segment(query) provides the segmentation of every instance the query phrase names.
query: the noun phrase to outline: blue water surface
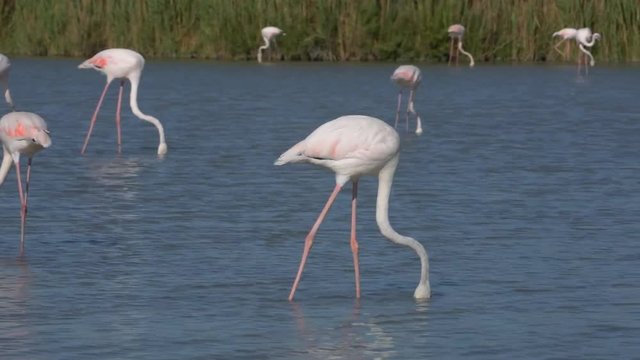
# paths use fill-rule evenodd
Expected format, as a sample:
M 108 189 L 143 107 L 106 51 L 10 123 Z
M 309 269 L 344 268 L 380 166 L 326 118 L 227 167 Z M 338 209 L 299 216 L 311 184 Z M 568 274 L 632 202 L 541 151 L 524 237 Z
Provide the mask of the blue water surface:
M 349 238 L 351 190 L 347 185 L 320 229 L 294 303 L 286 300 L 301 255 L 304 238 L 334 186 L 333 173 L 307 165 L 273 166 L 274 159 L 325 121 L 347 114 L 366 114 L 394 123 L 397 90 L 388 79 L 397 64 L 216 63 L 193 61 L 147 61 L 139 98 L 141 110 L 158 118 L 165 124 L 169 153 L 162 160 L 156 156 L 157 132 L 153 126 L 136 118 L 125 104 L 123 115 L 123 153 L 116 154 L 115 107 L 117 92 L 115 82 L 107 98 L 85 156 L 78 153 L 105 78 L 93 71 L 76 69 L 81 59 L 14 58 L 10 82 L 17 109 L 39 113 L 49 124 L 54 145 L 34 157 L 25 257 L 19 258 L 19 203 L 13 170 L 0 191 L 0 359 L 331 359 L 630 359 L 640 355 L 640 105 L 637 87 L 640 77 L 639 67 L 599 65 L 580 78 L 572 66 L 494 66 L 480 64 L 475 68 L 422 65 L 423 79 L 415 101 L 426 131 L 419 137 L 400 126 L 402 153 L 391 197 L 390 220 L 397 231 L 421 241 L 430 253 L 432 300 L 418 303 L 411 297 L 419 278 L 419 260 L 413 251 L 384 239 L 375 223 L 376 178 L 363 178 L 359 187 L 358 233 L 361 259 L 362 299 L 356 301 Z

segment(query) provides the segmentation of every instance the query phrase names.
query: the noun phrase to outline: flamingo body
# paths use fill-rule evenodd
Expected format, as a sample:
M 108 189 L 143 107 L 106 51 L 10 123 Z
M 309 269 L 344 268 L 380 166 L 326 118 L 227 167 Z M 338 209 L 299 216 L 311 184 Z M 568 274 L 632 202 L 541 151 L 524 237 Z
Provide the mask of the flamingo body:
M 465 27 L 460 24 L 455 24 L 448 27 L 448 34 L 451 39 L 450 42 L 449 65 L 451 62 L 452 58 L 456 57 L 456 65 L 457 65 L 460 51 L 462 53 L 470 59 L 469 67 L 474 67 L 475 63 L 472 55 L 463 49 L 463 39 L 465 32 Z M 456 53 L 454 56 L 454 45 L 457 41 L 457 46 Z
M 415 110 L 414 103 L 415 93 L 422 80 L 421 72 L 419 68 L 413 65 L 400 65 L 394 72 L 391 77 L 392 82 L 399 86 L 400 90 L 399 90 L 398 96 L 395 125 L 397 128 L 399 117 L 402 95 L 403 90 L 407 89 L 410 93 L 407 105 L 406 120 L 407 132 L 408 130 L 409 113 L 415 114 L 417 123 L 416 128 L 416 134 L 421 135 L 423 131 L 421 125 L 421 119 Z
M 4 93 L 5 99 L 7 103 L 14 112 L 15 109 L 8 85 L 9 72 L 11 65 L 9 58 L 3 54 L 0 54 L 0 82 L 4 89 Z
M 565 59 L 569 51 L 569 44 L 567 41 L 566 46 L 564 54 L 558 47 L 559 45 L 568 40 L 575 39 L 577 34 L 578 30 L 574 28 L 564 28 L 552 34 L 552 38 L 560 37 L 562 39 L 558 43 L 554 45 L 554 49 L 559 52 Z
M 421 299 L 429 298 L 431 293 L 428 277 L 428 258 L 425 248 L 416 240 L 399 234 L 389 224 L 388 213 L 389 197 L 394 174 L 399 160 L 400 141 L 398 133 L 383 121 L 369 116 L 354 115 L 341 117 L 323 124 L 303 140 L 285 152 L 275 161 L 275 165 L 283 165 L 288 163 L 305 162 L 331 169 L 336 174 L 336 185 L 316 222 L 306 238 L 301 262 L 288 299 L 292 300 L 301 277 L 307 257 L 318 229 L 343 186 L 349 181 L 353 182 L 352 199 L 351 244 L 353 256 L 356 285 L 356 297 L 360 297 L 358 246 L 356 235 L 357 184 L 361 176 L 370 175 L 378 175 L 379 181 L 376 211 L 376 220 L 382 234 L 392 241 L 410 247 L 416 251 L 421 261 L 421 276 L 419 284 L 414 293 L 414 297 Z
M 262 61 L 262 54 L 263 50 L 269 49 L 271 42 L 275 42 L 277 36 L 282 35 L 287 35 L 282 30 L 276 27 L 272 26 L 268 26 L 261 29 L 261 34 L 265 45 L 259 46 L 257 57 L 260 64 Z
M 118 151 L 120 151 L 121 140 L 120 137 L 120 117 L 123 88 L 125 79 L 129 80 L 131 84 L 130 101 L 130 106 L 134 114 L 142 120 L 150 122 L 157 128 L 159 135 L 159 144 L 157 152 L 160 156 L 166 154 L 167 150 L 167 146 L 165 140 L 164 129 L 161 123 L 157 118 L 143 113 L 139 108 L 137 101 L 138 88 L 145 62 L 144 58 L 138 53 L 129 49 L 124 49 L 114 48 L 101 51 L 78 66 L 81 69 L 94 69 L 106 75 L 107 81 L 91 121 L 89 129 L 81 153 L 85 152 L 88 142 L 90 136 L 103 100 L 110 83 L 115 79 L 121 79 L 118 101 L 118 107 L 116 113 L 116 121 L 118 137 Z
M 3 116 L 0 120 L 0 140 L 2 143 L 4 154 L 2 163 L 0 166 L 0 185 L 3 184 L 13 163 L 16 168 L 16 176 L 18 184 L 19 195 L 21 203 L 21 227 L 20 254 L 24 254 L 24 242 L 27 207 L 32 158 L 36 153 L 50 146 L 52 142 L 49 133 L 46 122 L 41 117 L 36 114 L 27 112 L 12 112 Z M 28 158 L 28 162 L 26 180 L 26 190 L 23 192 L 20 170 L 20 156 L 25 154 Z
M 553 39 L 554 38 L 556 37 L 560 37 L 564 40 L 568 40 L 575 39 L 575 38 L 577 34 L 577 29 L 573 28 L 564 28 L 552 34 Z

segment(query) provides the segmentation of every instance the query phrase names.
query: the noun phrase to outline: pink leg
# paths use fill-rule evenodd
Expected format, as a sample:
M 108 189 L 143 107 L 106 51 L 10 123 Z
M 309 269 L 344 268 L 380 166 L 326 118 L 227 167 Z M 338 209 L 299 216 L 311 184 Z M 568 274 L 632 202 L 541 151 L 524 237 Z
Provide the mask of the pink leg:
M 356 289 L 356 298 L 360 299 L 360 282 L 359 261 L 358 256 L 359 252 L 359 248 L 358 243 L 356 239 L 356 220 L 357 198 L 357 192 L 358 182 L 354 180 L 353 184 L 352 195 L 352 211 L 351 232 L 351 236 L 350 243 L 352 251 L 353 257 L 355 275 Z
M 413 88 L 410 92 L 408 101 L 407 105 L 406 116 L 405 118 L 406 122 L 406 131 L 409 132 L 409 115 L 413 110 L 413 105 L 414 91 Z
M 20 255 L 22 256 L 24 252 L 24 242 L 26 223 L 26 219 L 28 208 L 28 200 L 30 185 L 31 168 L 32 162 L 32 158 L 28 158 L 28 162 L 26 178 L 26 183 L 24 195 L 24 218 L 22 219 L 21 230 L 21 238 Z
M 584 54 L 580 53 L 579 52 L 578 59 L 578 77 L 580 74 L 580 70 L 581 66 L 582 56 Z
M 456 61 L 456 66 L 460 65 L 459 64 L 459 53 L 460 55 L 459 47 L 456 47 L 456 57 L 455 55 Z M 460 39 L 457 39 L 458 43 L 460 42 Z
M 99 110 L 101 106 L 110 82 L 107 82 L 105 86 L 94 113 L 91 120 L 89 129 L 88 130 L 81 152 L 83 155 L 87 147 L 89 139 L 96 121 Z
M 19 195 L 21 204 L 21 209 L 20 213 L 21 217 L 21 226 L 20 249 L 20 256 L 24 255 L 24 243 L 25 227 L 27 207 L 26 206 L 26 199 L 23 192 L 22 184 L 21 179 L 20 164 L 19 160 L 14 162 L 16 169 L 16 175 L 18 186 Z
M 342 186 L 337 184 L 334 189 L 328 200 L 318 218 L 305 239 L 305 243 L 302 257 L 300 265 L 294 282 L 289 296 L 289 301 L 292 301 L 296 290 L 300 280 L 308 255 L 313 243 L 314 238 L 320 225 L 323 221 L 330 208 L 334 202 Z
M 448 65 L 452 65 L 451 64 L 453 57 L 453 52 L 454 40 L 453 38 L 454 37 L 450 38 L 450 49 L 449 54 Z
M 124 84 L 124 80 L 121 80 L 118 98 L 116 113 L 116 117 L 117 137 L 117 152 L 121 154 L 121 109 L 122 99 Z
M 585 71 L 585 75 L 588 75 L 589 64 L 588 63 L 588 58 L 586 54 L 584 54 L 583 57 L 583 63 Z
M 396 114 L 395 123 L 394 127 L 397 128 L 398 123 L 399 119 L 399 115 L 401 103 L 402 94 L 402 90 L 400 90 L 398 94 L 397 107 Z

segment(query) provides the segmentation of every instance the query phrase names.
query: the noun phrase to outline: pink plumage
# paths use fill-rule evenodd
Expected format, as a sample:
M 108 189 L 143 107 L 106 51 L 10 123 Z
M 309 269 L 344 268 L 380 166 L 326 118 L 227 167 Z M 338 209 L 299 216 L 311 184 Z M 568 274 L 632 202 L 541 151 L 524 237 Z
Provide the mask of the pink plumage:
M 415 298 L 424 299 L 430 297 L 430 287 L 428 277 L 428 258 L 425 248 L 415 239 L 398 234 L 389 224 L 388 213 L 390 190 L 399 159 L 400 140 L 396 131 L 383 121 L 369 116 L 354 115 L 341 117 L 323 124 L 304 139 L 285 152 L 275 161 L 275 165 L 282 165 L 295 162 L 305 162 L 325 167 L 333 171 L 336 176 L 336 186 L 315 223 L 306 238 L 301 262 L 288 299 L 292 301 L 300 280 L 309 252 L 318 229 L 343 186 L 350 180 L 353 184 L 352 195 L 351 246 L 353 257 L 356 287 L 356 297 L 360 298 L 359 249 L 356 237 L 356 221 L 357 187 L 360 176 L 377 175 L 379 180 L 376 214 L 376 220 L 382 234 L 391 241 L 410 247 L 416 251 L 421 261 L 421 275 L 419 284 L 414 293 Z
M 36 153 L 50 146 L 52 142 L 49 133 L 46 122 L 41 117 L 36 114 L 27 112 L 12 112 L 3 116 L 0 120 L 0 140 L 2 143 L 4 154 L 2 162 L 0 166 L 0 185 L 2 185 L 13 163 L 16 169 L 16 176 L 18 184 L 18 189 L 21 205 L 21 224 L 20 247 L 20 254 L 24 255 L 24 246 L 26 218 L 32 159 Z M 28 156 L 28 161 L 26 179 L 26 188 L 23 192 L 20 167 L 20 159 L 21 155 Z

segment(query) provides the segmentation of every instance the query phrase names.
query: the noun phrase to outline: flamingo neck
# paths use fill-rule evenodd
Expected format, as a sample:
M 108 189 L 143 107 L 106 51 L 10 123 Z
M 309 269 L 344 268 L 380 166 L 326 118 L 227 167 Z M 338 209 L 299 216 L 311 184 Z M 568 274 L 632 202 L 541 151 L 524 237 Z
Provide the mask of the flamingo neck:
M 4 93 L 5 99 L 8 105 L 11 107 L 12 111 L 15 111 L 15 109 L 8 85 L 8 80 L 6 76 L 2 76 L 1 78 L 0 76 L 0 82 L 2 85 L 4 89 Z
M 10 152 L 4 147 L 3 146 L 4 153 L 2 162 L 0 166 L 0 186 L 3 184 L 10 169 L 13 161 L 13 159 Z
M 462 46 L 462 39 L 459 39 L 458 44 L 458 49 L 471 60 L 469 66 L 472 67 L 475 65 L 474 59 L 471 54 L 465 51 Z
M 270 44 L 270 42 L 265 38 L 263 38 L 265 45 L 260 46 L 258 50 L 258 56 L 257 54 L 258 60 L 258 62 L 261 63 L 262 61 L 262 51 L 268 49 Z
M 590 58 L 590 66 L 594 66 L 595 65 L 595 61 L 592 55 L 589 51 L 584 48 L 584 44 L 580 43 L 579 45 L 579 49 L 584 53 Z
M 596 41 L 599 36 L 599 34 L 598 33 L 594 33 L 591 37 L 591 41 L 589 42 L 590 41 L 579 42 L 583 45 L 589 47 L 593 47 Z
M 137 100 L 138 90 L 139 85 L 140 75 L 134 75 L 129 78 L 131 83 L 130 102 L 130 106 L 134 115 L 135 115 L 142 120 L 147 121 L 151 123 L 157 128 L 159 135 L 159 141 L 158 154 L 161 155 L 165 154 L 167 152 L 167 148 L 164 131 L 163 127 L 160 121 L 156 118 L 152 116 L 143 113 L 139 108 Z
M 421 262 L 421 275 L 419 283 L 414 293 L 414 298 L 421 299 L 429 298 L 431 293 L 430 291 L 429 276 L 428 272 L 429 268 L 428 256 L 426 251 L 422 244 L 412 238 L 398 234 L 392 227 L 389 222 L 388 211 L 389 213 L 389 200 L 393 179 L 400 155 L 397 155 L 387 163 L 382 169 L 379 174 L 379 180 L 376 211 L 376 221 L 383 236 L 396 243 L 410 247 L 418 254 Z

